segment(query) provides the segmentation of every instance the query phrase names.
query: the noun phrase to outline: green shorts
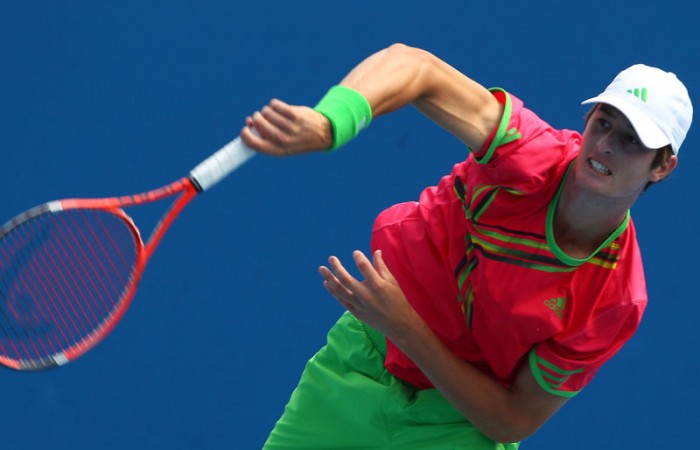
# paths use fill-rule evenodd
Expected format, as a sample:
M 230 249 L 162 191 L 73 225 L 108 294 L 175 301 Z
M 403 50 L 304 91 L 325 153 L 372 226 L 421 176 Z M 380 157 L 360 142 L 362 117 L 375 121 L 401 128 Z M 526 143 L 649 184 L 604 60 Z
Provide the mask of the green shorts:
M 396 378 L 384 368 L 386 345 L 384 337 L 346 312 L 328 334 L 328 343 L 307 364 L 299 383 L 283 413 L 264 446 L 264 450 L 297 449 L 440 449 L 516 450 L 519 444 L 498 444 L 487 438 L 469 422 L 435 389 L 419 390 Z

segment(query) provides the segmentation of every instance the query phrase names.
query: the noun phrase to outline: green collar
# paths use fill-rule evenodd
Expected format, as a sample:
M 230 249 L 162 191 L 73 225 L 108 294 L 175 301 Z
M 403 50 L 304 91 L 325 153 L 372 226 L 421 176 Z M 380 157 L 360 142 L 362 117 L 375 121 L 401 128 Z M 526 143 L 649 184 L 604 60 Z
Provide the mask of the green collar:
M 624 219 L 614 232 L 588 257 L 581 259 L 573 258 L 567 255 L 557 244 L 554 234 L 553 226 L 554 216 L 558 203 L 562 189 L 573 165 L 575 158 L 569 165 L 561 181 L 556 193 L 549 206 L 546 219 L 546 237 L 548 245 L 556 257 L 562 262 L 573 267 L 577 267 L 587 262 L 602 249 L 606 247 L 626 229 L 629 223 L 630 215 L 630 211 L 628 210 Z

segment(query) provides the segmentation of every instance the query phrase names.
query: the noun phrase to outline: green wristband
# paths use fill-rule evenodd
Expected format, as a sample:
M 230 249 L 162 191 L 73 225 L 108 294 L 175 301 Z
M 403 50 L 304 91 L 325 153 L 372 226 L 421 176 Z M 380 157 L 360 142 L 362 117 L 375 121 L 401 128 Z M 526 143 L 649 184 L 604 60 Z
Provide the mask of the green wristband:
M 323 97 L 315 107 L 314 110 L 322 114 L 329 119 L 333 130 L 333 142 L 331 146 L 327 151 L 333 151 L 344 145 L 358 135 L 360 131 L 369 126 L 372 116 L 371 108 L 368 102 L 360 93 L 353 89 L 340 85 L 336 85 L 329 90 L 327 94 Z

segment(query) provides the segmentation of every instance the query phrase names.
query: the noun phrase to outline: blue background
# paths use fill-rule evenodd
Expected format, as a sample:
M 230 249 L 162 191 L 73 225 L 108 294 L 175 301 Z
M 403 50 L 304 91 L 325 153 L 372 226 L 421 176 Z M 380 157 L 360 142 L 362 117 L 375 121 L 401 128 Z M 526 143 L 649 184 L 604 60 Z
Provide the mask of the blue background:
M 697 6 L 677 3 L 520 1 L 482 2 L 356 0 L 352 2 L 121 1 L 117 2 L 61 1 L 3 2 L 0 25 L 0 150 L 2 157 L 0 222 L 35 204 L 58 198 L 130 194 L 154 188 L 187 173 L 195 164 L 237 135 L 246 116 L 275 96 L 296 104 L 313 104 L 364 57 L 396 41 L 428 49 L 484 85 L 508 88 L 554 126 L 580 129 L 585 108 L 578 103 L 602 90 L 618 71 L 638 61 L 675 71 L 693 94 L 699 92 Z M 460 144 L 410 107 L 376 121 L 362 136 L 340 152 L 285 160 L 259 156 L 193 204 L 179 218 L 152 259 L 132 307 L 114 332 L 89 354 L 61 369 L 40 373 L 0 372 L 0 445 L 5 449 L 39 449 L 47 445 L 68 449 L 172 448 L 259 448 L 281 412 L 306 360 L 325 342 L 325 333 L 342 311 L 323 288 L 316 269 L 332 253 L 347 259 L 355 248 L 366 250 L 374 215 L 395 202 L 416 199 L 422 187 L 435 183 L 465 153 Z M 646 263 L 650 303 L 639 334 L 600 373 L 590 386 L 521 446 L 525 449 L 682 448 L 696 440 L 700 394 L 695 378 L 700 368 L 694 257 L 698 248 L 696 202 L 699 132 L 691 130 L 674 175 L 644 196 L 633 210 Z M 146 231 L 163 209 L 146 207 L 132 212 Z

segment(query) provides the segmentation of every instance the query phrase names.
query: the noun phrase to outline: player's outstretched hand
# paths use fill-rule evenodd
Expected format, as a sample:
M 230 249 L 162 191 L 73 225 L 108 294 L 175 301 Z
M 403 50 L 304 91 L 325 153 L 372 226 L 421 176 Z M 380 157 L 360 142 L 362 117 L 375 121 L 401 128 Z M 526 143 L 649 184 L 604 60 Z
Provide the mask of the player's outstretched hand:
M 421 321 L 418 315 L 408 302 L 397 282 L 387 267 L 382 257 L 381 251 L 376 251 L 371 262 L 361 251 L 354 251 L 353 258 L 355 263 L 364 280 L 360 281 L 351 275 L 336 256 L 329 257 L 329 267 L 321 266 L 319 271 L 324 280 L 324 286 L 345 308 L 358 318 L 388 337 L 393 340 L 400 340 L 404 333 L 409 332 L 416 325 L 416 321 Z

